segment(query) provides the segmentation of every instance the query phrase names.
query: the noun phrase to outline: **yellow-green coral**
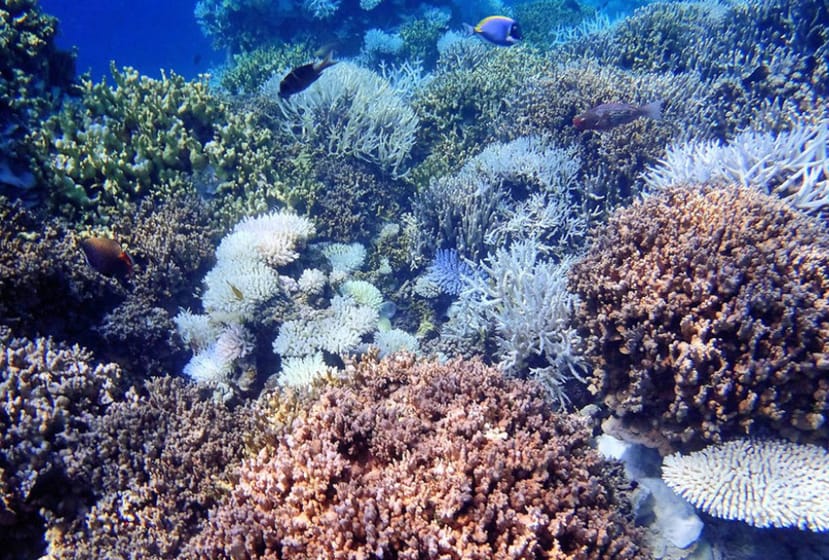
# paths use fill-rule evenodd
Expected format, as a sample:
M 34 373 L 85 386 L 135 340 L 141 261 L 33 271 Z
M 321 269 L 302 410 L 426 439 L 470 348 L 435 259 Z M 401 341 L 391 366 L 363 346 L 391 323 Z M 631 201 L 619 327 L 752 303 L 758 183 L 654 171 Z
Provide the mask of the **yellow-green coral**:
M 53 207 L 74 221 L 104 223 L 113 215 L 130 212 L 136 201 L 146 198 L 162 200 L 174 194 L 199 192 L 216 198 L 227 222 L 242 213 L 262 211 L 283 195 L 286 190 L 276 171 L 276 148 L 272 133 L 259 123 L 257 114 L 249 110 L 236 109 L 209 92 L 205 79 L 189 82 L 174 73 L 162 75 L 160 80 L 149 78 L 130 68 L 120 71 L 112 66 L 113 86 L 84 80 L 81 99 L 76 103 L 67 103 L 61 112 L 49 119 L 30 139 L 37 154 L 41 182 L 49 188 L 48 199 Z M 194 185 L 194 174 L 201 183 Z
M 564 26 L 574 26 L 586 18 L 595 15 L 595 9 L 587 6 L 582 6 L 579 2 L 563 0 L 527 0 L 514 4 L 513 9 L 513 16 L 520 23 L 524 41 L 528 44 L 541 48 L 546 48 L 552 46 L 555 36 L 554 30 Z
M 306 44 L 291 44 L 258 48 L 252 51 L 234 55 L 230 66 L 221 74 L 220 81 L 222 87 L 232 94 L 252 94 L 258 92 L 260 88 L 274 73 L 306 63 L 312 58 L 313 54 Z
M 549 69 L 553 64 L 534 50 L 524 47 L 513 47 L 508 49 L 490 49 L 477 64 L 470 68 L 451 64 L 447 61 L 440 62 L 438 75 L 414 97 L 413 105 L 421 123 L 418 136 L 419 148 L 430 152 L 435 145 L 446 145 L 446 139 L 452 140 L 450 154 L 466 154 L 471 147 L 483 145 L 497 138 L 503 131 L 497 129 L 499 117 L 512 101 L 511 96 L 529 78 Z M 448 166 L 456 165 L 458 161 L 456 157 Z

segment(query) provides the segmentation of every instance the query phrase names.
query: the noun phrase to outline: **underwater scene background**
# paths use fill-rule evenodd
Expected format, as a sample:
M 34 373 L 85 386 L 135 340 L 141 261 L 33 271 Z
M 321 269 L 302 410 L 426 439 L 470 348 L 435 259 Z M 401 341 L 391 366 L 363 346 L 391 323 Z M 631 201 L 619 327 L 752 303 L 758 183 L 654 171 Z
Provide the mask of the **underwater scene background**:
M 826 0 L 579 1 L 203 0 L 191 3 L 0 0 L 0 558 L 585 559 L 829 559 L 829 13 Z

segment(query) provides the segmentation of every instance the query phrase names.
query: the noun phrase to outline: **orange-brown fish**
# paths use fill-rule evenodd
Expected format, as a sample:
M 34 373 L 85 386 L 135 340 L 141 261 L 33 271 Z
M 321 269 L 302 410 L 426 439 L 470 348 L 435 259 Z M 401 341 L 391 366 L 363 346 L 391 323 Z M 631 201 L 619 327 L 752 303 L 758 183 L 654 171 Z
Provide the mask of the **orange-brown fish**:
M 89 265 L 98 272 L 108 277 L 115 277 L 122 280 L 132 275 L 133 268 L 133 262 L 131 258 L 121 247 L 119 243 L 111 239 L 102 237 L 91 237 L 82 240 L 80 244 Z
M 601 104 L 573 118 L 573 126 L 580 130 L 608 130 L 620 125 L 629 123 L 641 117 L 656 119 L 661 119 L 662 101 L 659 100 L 640 106 L 618 102 Z
M 337 63 L 332 58 L 332 54 L 329 50 L 323 60 L 319 62 L 306 64 L 293 69 L 281 80 L 279 90 L 280 97 L 287 99 L 289 97 L 306 89 L 317 80 L 325 69 Z

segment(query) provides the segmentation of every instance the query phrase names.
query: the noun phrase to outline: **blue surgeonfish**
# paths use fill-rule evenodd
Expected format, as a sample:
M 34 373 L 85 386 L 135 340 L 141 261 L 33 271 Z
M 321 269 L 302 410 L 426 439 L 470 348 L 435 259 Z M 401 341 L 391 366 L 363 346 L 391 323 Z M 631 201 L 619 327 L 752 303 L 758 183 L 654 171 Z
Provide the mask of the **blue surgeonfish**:
M 466 29 L 469 34 L 475 34 L 496 45 L 503 46 L 510 46 L 516 43 L 522 39 L 522 35 L 518 23 L 514 20 L 505 16 L 489 16 L 480 21 L 475 27 L 465 24 Z

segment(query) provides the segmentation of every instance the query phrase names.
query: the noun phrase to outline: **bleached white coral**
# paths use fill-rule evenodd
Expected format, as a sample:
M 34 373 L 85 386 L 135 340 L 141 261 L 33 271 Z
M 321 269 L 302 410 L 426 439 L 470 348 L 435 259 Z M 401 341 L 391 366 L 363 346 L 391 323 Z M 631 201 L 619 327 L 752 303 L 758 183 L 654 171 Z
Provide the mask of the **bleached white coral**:
M 208 314 L 221 313 L 224 319 L 235 318 L 235 323 L 250 318 L 257 305 L 269 299 L 279 292 L 280 285 L 278 273 L 272 268 L 261 262 L 251 260 L 231 262 L 221 261 L 206 274 L 204 281 L 206 288 L 202 298 L 202 305 Z
M 377 7 L 383 0 L 360 0 L 359 4 L 360 4 L 361 9 L 366 10 L 364 11 L 369 11 Z
M 302 5 L 303 9 L 315 19 L 326 19 L 332 16 L 338 9 L 340 4 L 340 0 L 303 0 Z
M 183 373 L 198 383 L 210 386 L 215 386 L 221 384 L 226 383 L 232 370 L 232 360 L 228 360 L 218 354 L 216 345 L 214 342 L 204 350 L 197 352 L 185 366 Z
M 666 484 L 697 507 L 716 517 L 743 521 L 757 527 L 796 527 L 813 531 L 829 531 L 829 452 L 821 447 L 776 440 L 758 440 L 744 439 L 707 447 L 703 450 L 685 455 L 677 454 L 664 457 L 661 475 Z
M 313 222 L 306 218 L 287 211 L 282 210 L 259 216 L 246 218 L 236 225 L 234 229 L 234 234 L 250 234 L 243 237 L 249 245 L 249 250 L 254 249 L 266 263 L 272 266 L 282 266 L 291 262 L 297 258 L 298 254 L 295 249 L 315 233 L 315 228 Z M 220 259 L 221 253 L 216 251 Z
M 804 211 L 818 210 L 829 204 L 829 118 L 815 123 L 799 122 L 790 130 L 776 135 L 748 130 L 738 135 L 726 146 L 712 141 L 701 141 L 681 143 L 669 147 L 663 160 L 645 175 L 646 185 L 652 191 L 676 185 L 710 183 L 748 186 L 778 196 Z
M 479 267 L 485 274 L 475 274 L 463 279 L 468 287 L 463 292 L 466 305 L 481 315 L 484 321 L 464 320 L 470 323 L 486 323 L 494 326 L 499 366 L 511 374 L 519 373 L 538 357 L 543 358 L 549 366 L 532 371 L 537 376 L 551 377 L 540 381 L 551 391 L 551 396 L 563 404 L 568 399 L 560 390 L 565 380 L 571 377 L 581 379 L 582 359 L 579 352 L 581 341 L 571 321 L 578 297 L 567 289 L 567 273 L 574 259 L 569 257 L 557 262 L 541 258 L 533 242 L 514 243 L 509 249 L 500 248 Z
M 184 343 L 197 352 L 206 348 L 215 340 L 219 333 L 219 327 L 211 321 L 209 316 L 205 314 L 194 314 L 188 309 L 181 309 L 177 315 L 173 318 L 178 333 Z
M 318 352 L 306 356 L 298 357 L 289 357 L 283 358 L 281 371 L 279 375 L 279 385 L 291 387 L 308 386 L 315 380 L 328 374 L 333 372 L 335 369 L 325 364 L 322 353 Z
M 304 269 L 297 282 L 299 290 L 306 295 L 316 294 L 322 292 L 328 279 L 323 271 L 315 268 Z
M 304 145 L 315 144 L 333 157 L 351 156 L 377 164 L 396 177 L 404 174 L 403 166 L 415 142 L 419 119 L 411 107 L 388 81 L 372 71 L 347 62 L 341 62 L 325 71 L 319 79 L 307 89 L 291 97 L 290 102 L 280 102 L 279 107 L 283 114 L 283 130 L 297 142 Z
M 332 273 L 337 275 L 342 278 L 361 267 L 366 257 L 366 249 L 362 244 L 358 243 L 345 244 L 343 243 L 332 243 L 322 248 L 322 253 L 328 260 L 332 267 Z
M 378 349 L 381 358 L 396 352 L 404 350 L 413 353 L 419 353 L 419 340 L 413 335 L 400 329 L 391 329 L 384 331 L 379 331 L 375 333 L 374 344 Z
M 250 332 L 242 326 L 237 324 L 226 325 L 217 338 L 215 344 L 215 354 L 220 362 L 231 363 L 246 356 L 252 352 L 254 346 L 252 336 Z
M 357 304 L 368 306 L 378 311 L 384 300 L 383 296 L 379 289 L 369 282 L 361 280 L 349 280 L 344 282 L 340 286 L 340 293 L 345 296 L 351 297 Z
M 329 308 L 322 310 L 315 310 L 307 308 L 300 318 L 284 322 L 273 344 L 274 353 L 284 356 L 306 356 L 320 350 L 343 356 L 355 350 L 362 340 L 363 336 L 374 331 L 379 319 L 377 310 L 367 306 L 358 304 L 351 298 L 337 295 L 333 297 Z

